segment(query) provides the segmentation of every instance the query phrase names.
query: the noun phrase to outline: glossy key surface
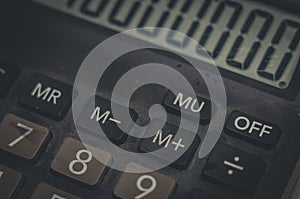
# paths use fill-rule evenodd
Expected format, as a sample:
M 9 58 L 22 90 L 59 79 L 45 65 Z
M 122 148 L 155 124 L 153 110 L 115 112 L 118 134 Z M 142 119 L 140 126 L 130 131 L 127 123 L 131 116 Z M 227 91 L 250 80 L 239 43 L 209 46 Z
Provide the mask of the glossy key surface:
M 9 199 L 15 195 L 15 192 L 22 180 L 22 174 L 18 172 L 8 168 L 1 165 L 0 166 L 0 198 L 3 199 Z
M 171 177 L 161 174 L 157 172 L 151 172 L 149 173 L 136 173 L 138 174 L 130 173 L 123 173 L 116 186 L 113 192 L 117 198 L 128 199 L 136 198 L 137 199 L 169 199 L 172 195 L 175 190 L 176 185 L 175 181 Z M 140 167 L 138 164 L 131 163 L 126 166 L 129 167 Z
M 50 131 L 45 127 L 12 114 L 7 114 L 0 125 L 0 148 L 3 150 L 13 154 L 24 159 L 29 160 L 33 160 L 38 154 L 43 147 L 48 141 L 50 137 Z
M 45 183 L 40 183 L 37 187 L 32 196 L 31 195 L 31 199 L 80 199 L 80 198 L 71 194 L 61 190 L 55 187 L 49 185 Z
M 91 187 L 93 188 L 99 184 L 103 178 L 105 173 L 107 169 L 107 166 L 111 160 L 111 155 L 107 152 L 97 149 L 98 155 L 99 153 L 105 162 L 105 165 L 101 163 L 93 157 L 93 153 L 86 149 L 86 147 L 79 141 L 75 139 L 71 138 L 67 138 L 62 145 L 56 155 L 51 165 L 51 169 L 56 173 L 60 174 L 61 176 Z

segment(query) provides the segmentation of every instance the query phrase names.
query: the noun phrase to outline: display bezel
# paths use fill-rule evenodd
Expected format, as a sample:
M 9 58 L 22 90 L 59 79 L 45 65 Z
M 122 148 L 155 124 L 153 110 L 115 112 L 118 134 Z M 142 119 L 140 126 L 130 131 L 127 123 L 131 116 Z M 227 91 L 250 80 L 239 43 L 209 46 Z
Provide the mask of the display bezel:
M 224 77 L 232 80 L 260 90 L 271 94 L 285 99 L 291 101 L 295 100 L 297 96 L 300 89 L 300 59 L 297 66 L 290 83 L 287 88 L 283 89 L 279 89 L 271 86 L 250 78 L 238 74 L 227 70 L 222 68 L 219 68 L 221 73 Z M 47 9 L 50 7 L 46 7 L 40 4 L 36 4 L 39 8 L 39 9 L 43 7 L 43 9 L 48 10 L 52 10 L 52 12 L 61 16 L 70 19 L 76 23 L 78 23 L 83 26 L 87 26 L 94 29 L 99 30 L 99 32 L 104 33 L 108 36 L 118 33 L 118 31 L 113 30 L 95 23 L 84 20 L 74 16 L 63 13 L 54 8 L 50 9 Z

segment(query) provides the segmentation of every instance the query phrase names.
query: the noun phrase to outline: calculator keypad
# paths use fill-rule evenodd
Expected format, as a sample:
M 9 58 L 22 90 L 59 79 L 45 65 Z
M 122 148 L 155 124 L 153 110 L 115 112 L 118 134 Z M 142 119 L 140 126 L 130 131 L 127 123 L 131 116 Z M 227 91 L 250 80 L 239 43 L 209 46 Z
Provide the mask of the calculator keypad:
M 266 168 L 265 162 L 262 158 L 231 146 L 219 143 L 208 157 L 203 169 L 198 174 L 203 176 L 204 181 L 225 185 L 245 193 L 252 192 L 258 186 Z M 85 185 L 90 188 L 98 188 L 105 175 L 112 158 L 110 154 L 100 149 L 96 150 L 101 154 L 103 162 L 99 162 L 93 155 L 81 142 L 73 138 L 67 138 L 60 147 L 51 164 L 51 171 L 59 177 L 69 180 L 76 184 Z M 62 120 L 71 105 L 72 93 L 72 86 L 40 74 L 34 74 L 25 85 L 18 98 L 20 105 L 55 120 Z M 0 149 L 27 160 L 35 160 L 40 152 L 50 139 L 51 135 L 47 128 L 12 114 L 7 114 L 0 125 Z M 176 161 L 169 165 L 179 170 L 187 169 L 201 141 L 198 135 L 188 130 L 184 130 L 184 136 L 177 139 L 178 126 L 167 122 L 162 129 L 157 129 L 155 123 L 159 120 L 153 120 L 145 132 L 147 138 L 142 138 L 138 145 L 139 152 L 149 153 L 165 147 L 173 148 L 170 152 L 175 153 L 181 150 L 186 150 Z M 118 198 L 127 199 L 154 199 L 158 198 L 171 199 L 176 189 L 176 181 L 171 177 L 155 172 L 148 173 L 123 173 L 113 189 L 113 195 Z M 262 147 L 270 149 L 276 146 L 281 136 L 281 131 L 277 125 L 237 111 L 230 114 L 225 127 L 225 132 L 230 135 L 253 143 Z M 132 124 L 123 122 L 120 118 L 114 117 L 111 110 L 111 102 L 101 97 L 95 96 L 95 107 L 91 107 L 91 99 L 78 120 L 79 127 L 87 131 L 92 135 L 96 133 L 99 126 L 103 129 L 107 137 L 116 145 L 122 145 L 126 140 L 128 134 L 117 127 L 121 124 L 129 130 Z M 175 115 L 184 117 L 192 120 L 195 112 L 200 114 L 200 124 L 208 124 L 210 120 L 212 104 L 209 100 L 199 96 L 194 99 L 184 92 L 173 93 L 169 90 L 164 99 L 163 104 L 167 111 Z M 0 197 L 6 199 L 10 198 L 16 194 L 17 190 L 23 179 L 22 174 L 6 167 L 0 165 Z M 38 198 L 63 199 L 70 198 L 79 199 L 78 197 L 45 183 L 40 183 L 30 198 Z M 17 67 L 8 68 L 0 63 L 0 96 L 5 96 L 19 72 Z M 189 198 L 217 199 L 211 193 L 200 190 L 195 190 L 188 193 Z M 185 149 L 185 136 L 193 136 L 193 142 Z M 129 109 L 130 114 L 133 121 L 137 120 L 137 114 L 133 109 Z M 129 110 L 120 105 L 114 104 L 118 109 Z M 164 161 L 167 157 L 156 156 L 160 161 Z M 128 167 L 141 167 L 135 164 L 129 164 Z M 172 139 L 167 139 L 170 135 Z
M 25 159 L 28 160 L 33 160 L 38 154 L 40 150 L 45 144 L 48 140 L 50 136 L 49 130 L 46 128 L 37 124 L 24 119 L 19 117 L 12 114 L 7 114 L 0 125 L 0 148 L 3 150 Z

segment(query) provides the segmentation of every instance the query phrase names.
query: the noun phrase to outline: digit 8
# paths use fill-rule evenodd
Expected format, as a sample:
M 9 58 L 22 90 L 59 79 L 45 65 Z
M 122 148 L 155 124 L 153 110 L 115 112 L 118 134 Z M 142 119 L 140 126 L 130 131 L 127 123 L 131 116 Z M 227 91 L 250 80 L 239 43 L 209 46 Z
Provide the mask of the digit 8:
M 70 162 L 69 167 L 70 172 L 76 175 L 84 175 L 82 174 L 86 173 L 87 169 L 87 163 L 89 163 L 92 159 L 93 157 L 91 152 L 85 149 L 81 149 L 83 150 L 79 150 L 76 154 L 76 159 Z M 80 164 L 78 163 L 82 164 L 82 169 L 78 171 L 77 172 L 74 168 L 75 164 Z M 88 154 L 88 155 L 87 159 L 83 160 L 80 156 L 84 153 Z

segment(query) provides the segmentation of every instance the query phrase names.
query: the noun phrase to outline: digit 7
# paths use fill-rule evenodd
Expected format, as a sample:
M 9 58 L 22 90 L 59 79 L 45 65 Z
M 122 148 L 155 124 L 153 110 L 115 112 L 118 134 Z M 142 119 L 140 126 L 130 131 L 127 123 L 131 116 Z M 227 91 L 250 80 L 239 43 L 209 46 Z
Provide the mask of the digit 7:
M 10 143 L 8 145 L 9 147 L 13 147 L 22 140 L 32 133 L 34 129 L 21 123 L 19 123 L 18 122 L 17 127 L 24 128 L 22 129 L 28 130 L 25 133 L 20 136 Z

